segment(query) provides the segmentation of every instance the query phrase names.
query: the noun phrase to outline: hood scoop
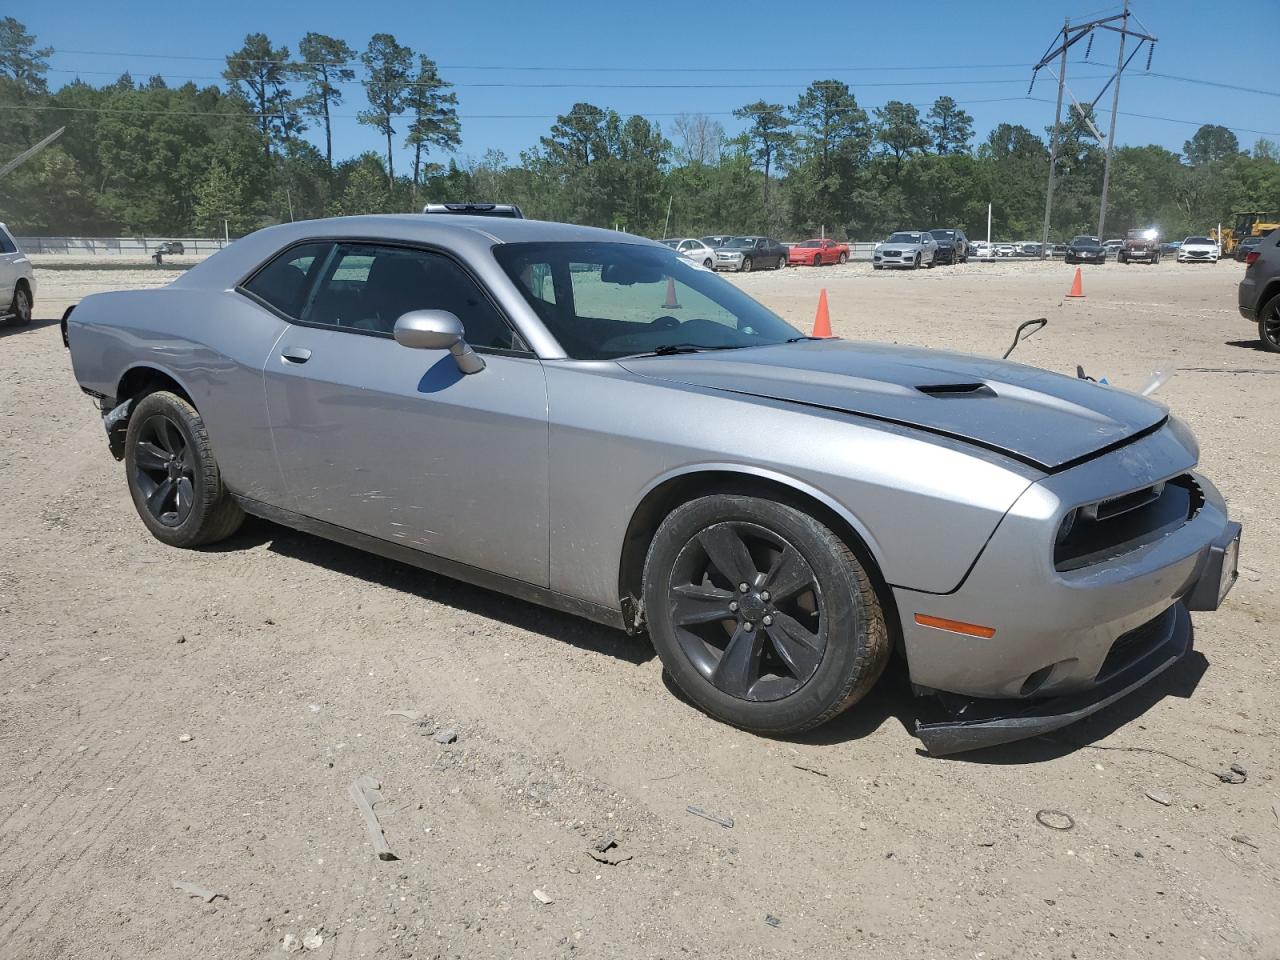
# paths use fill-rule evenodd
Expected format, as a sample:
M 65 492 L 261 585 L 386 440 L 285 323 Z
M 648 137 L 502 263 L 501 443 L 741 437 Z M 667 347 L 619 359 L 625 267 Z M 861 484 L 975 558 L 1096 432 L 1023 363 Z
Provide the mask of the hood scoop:
M 950 383 L 917 385 L 915 389 L 929 396 L 941 398 L 980 397 L 997 397 L 995 390 L 988 384 L 980 382 L 973 383 Z

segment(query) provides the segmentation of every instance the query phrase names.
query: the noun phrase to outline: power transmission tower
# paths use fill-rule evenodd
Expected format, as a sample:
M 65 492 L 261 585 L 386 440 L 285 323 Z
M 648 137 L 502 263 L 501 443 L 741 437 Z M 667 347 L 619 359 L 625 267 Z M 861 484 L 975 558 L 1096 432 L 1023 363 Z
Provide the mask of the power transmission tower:
M 1103 238 L 1117 115 L 1119 104 L 1120 79 L 1124 70 L 1146 44 L 1148 52 L 1147 65 L 1149 69 L 1157 37 L 1130 29 L 1129 0 L 1125 0 L 1122 13 L 1074 24 L 1068 19 L 1049 48 L 1034 67 L 1028 91 L 1030 95 L 1040 70 L 1049 66 L 1055 58 L 1059 58 L 1057 103 L 1050 144 L 1050 166 L 1042 234 L 1042 257 L 1047 256 L 1058 147 L 1061 135 L 1063 94 L 1070 93 L 1066 86 L 1067 55 L 1070 48 L 1087 37 L 1086 60 L 1092 47 L 1095 31 L 1106 30 L 1120 34 L 1120 45 L 1115 72 L 1086 108 L 1071 95 L 1075 107 L 1093 132 L 1101 139 L 1100 133 L 1092 121 L 1092 112 L 1103 95 L 1114 84 L 1109 133 L 1107 139 L 1103 183 L 1099 211 L 1098 237 Z M 1125 55 L 1126 41 L 1130 36 L 1139 40 L 1126 60 Z

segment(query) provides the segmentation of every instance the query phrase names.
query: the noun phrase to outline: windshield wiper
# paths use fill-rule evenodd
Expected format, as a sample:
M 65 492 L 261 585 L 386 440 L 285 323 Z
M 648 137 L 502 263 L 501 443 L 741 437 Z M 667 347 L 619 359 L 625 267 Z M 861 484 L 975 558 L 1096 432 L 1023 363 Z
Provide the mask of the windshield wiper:
M 718 350 L 738 349 L 739 345 L 702 345 L 690 343 L 673 343 L 660 345 L 650 351 L 630 355 L 621 359 L 650 356 L 664 356 Z
M 786 339 L 784 342 L 788 344 L 804 341 L 827 339 L 818 337 L 805 335 L 798 336 Z

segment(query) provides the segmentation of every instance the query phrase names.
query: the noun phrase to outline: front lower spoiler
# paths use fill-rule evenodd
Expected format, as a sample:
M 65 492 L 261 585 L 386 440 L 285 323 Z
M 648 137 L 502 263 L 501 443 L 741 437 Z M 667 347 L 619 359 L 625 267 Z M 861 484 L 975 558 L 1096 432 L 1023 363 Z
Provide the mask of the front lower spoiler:
M 1000 745 L 1044 734 L 1067 726 L 1112 704 L 1175 664 L 1190 652 L 1192 645 L 1191 621 L 1186 605 L 1179 601 L 1172 609 L 1163 639 L 1154 644 L 1147 652 L 1099 684 L 1085 691 L 1037 701 L 1011 700 L 969 700 L 962 711 L 963 719 L 933 723 L 916 723 L 916 734 L 930 755 L 943 756 Z

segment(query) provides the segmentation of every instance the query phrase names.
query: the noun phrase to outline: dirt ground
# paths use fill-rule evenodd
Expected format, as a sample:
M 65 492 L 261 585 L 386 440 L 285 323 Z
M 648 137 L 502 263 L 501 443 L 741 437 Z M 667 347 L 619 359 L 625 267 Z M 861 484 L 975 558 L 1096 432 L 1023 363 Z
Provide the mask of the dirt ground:
M 0 334 L 0 958 L 266 957 L 307 941 L 315 957 L 460 957 L 1274 958 L 1280 956 L 1280 821 L 1275 580 L 1280 514 L 1275 488 L 1280 366 L 1234 309 L 1239 264 L 1085 267 L 1085 300 L 1063 301 L 1073 269 L 1056 263 L 973 264 L 912 274 L 872 272 L 867 264 L 747 275 L 733 281 L 808 330 L 821 286 L 828 289 L 836 334 L 1001 354 L 1019 320 L 1046 315 L 1051 323 L 1014 354 L 1020 361 L 1139 388 L 1154 369 L 1177 369 L 1159 395 L 1198 432 L 1203 462 L 1245 527 L 1241 580 L 1220 612 L 1196 616 L 1196 654 L 1158 682 L 1094 719 L 1046 739 L 949 760 L 924 757 L 909 732 L 917 709 L 899 665 L 859 708 L 799 740 L 765 740 L 713 722 L 673 695 L 647 642 L 257 521 L 212 550 L 177 552 L 151 539 L 136 516 L 94 408 L 73 383 L 56 322 L 65 306 L 96 290 L 167 282 L 172 272 L 67 268 L 66 258 L 43 257 L 35 324 Z M 382 782 L 378 813 L 398 862 L 377 861 L 348 786 L 364 773 Z M 1043 808 L 1068 812 L 1075 828 L 1058 832 L 1036 822 Z M 223 895 L 206 904 L 171 885 L 188 881 Z M 733 821 L 732 829 L 687 813 L 690 804 Z M 1247 783 L 1219 781 L 1233 763 L 1247 769 Z M 617 840 L 604 859 L 590 856 L 602 837 Z M 458 741 L 442 746 L 431 734 L 451 727 Z

